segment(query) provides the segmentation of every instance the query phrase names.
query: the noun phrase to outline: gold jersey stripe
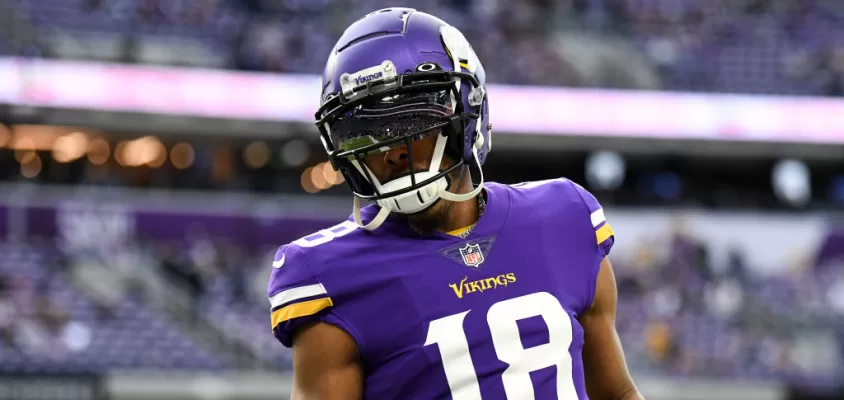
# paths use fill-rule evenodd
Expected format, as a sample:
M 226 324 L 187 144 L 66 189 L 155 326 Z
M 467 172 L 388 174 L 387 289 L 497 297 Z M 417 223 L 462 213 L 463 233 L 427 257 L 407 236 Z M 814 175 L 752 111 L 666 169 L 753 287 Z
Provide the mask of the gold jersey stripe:
M 608 223 L 606 223 L 600 228 L 596 231 L 596 238 L 599 245 L 605 241 L 610 237 L 614 235 L 614 233 L 612 229 Z
M 312 315 L 326 308 L 333 306 L 333 301 L 328 297 L 299 303 L 291 304 L 272 312 L 271 317 L 272 328 L 283 322 L 296 318 Z
M 459 236 L 465 233 L 474 227 L 477 224 L 472 224 L 472 225 L 462 228 L 448 232 L 447 234 L 453 236 Z

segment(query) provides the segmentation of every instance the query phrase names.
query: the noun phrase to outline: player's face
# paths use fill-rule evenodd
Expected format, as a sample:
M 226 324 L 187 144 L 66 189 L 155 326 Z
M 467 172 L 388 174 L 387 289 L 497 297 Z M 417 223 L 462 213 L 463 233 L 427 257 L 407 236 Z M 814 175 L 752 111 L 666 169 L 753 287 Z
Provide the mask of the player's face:
M 415 172 L 427 171 L 430 167 L 438 134 L 435 133 L 412 142 L 410 150 L 403 145 L 384 152 L 368 156 L 363 160 L 379 182 L 384 183 L 410 174 L 411 161 Z M 450 205 L 449 201 L 442 200 L 423 212 L 410 216 L 412 223 L 423 229 L 429 225 L 433 226 L 444 214 Z M 442 159 L 439 169 L 444 170 L 454 165 L 455 161 L 446 154 Z M 450 190 L 454 191 L 459 179 L 452 175 Z M 413 160 L 409 160 L 411 152 Z
M 379 182 L 385 183 L 401 177 L 410 174 L 411 170 L 411 162 L 413 171 L 418 172 L 427 171 L 430 167 L 438 134 L 431 134 L 423 138 L 413 141 L 409 150 L 405 145 L 399 146 L 385 152 L 374 154 L 366 157 L 364 161 Z M 447 155 L 444 155 L 440 167 L 441 170 L 453 165 L 453 161 L 450 160 Z M 410 160 L 411 153 L 413 160 Z

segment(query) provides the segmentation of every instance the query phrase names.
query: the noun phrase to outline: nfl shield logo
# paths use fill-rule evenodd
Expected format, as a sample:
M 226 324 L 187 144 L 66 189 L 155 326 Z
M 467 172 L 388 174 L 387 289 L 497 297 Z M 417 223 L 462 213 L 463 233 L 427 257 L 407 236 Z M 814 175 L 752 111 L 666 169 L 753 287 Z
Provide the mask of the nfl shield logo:
M 471 245 L 467 243 L 464 247 L 460 248 L 460 253 L 462 257 L 464 264 L 471 267 L 477 267 L 484 262 L 484 257 L 480 247 L 478 244 Z

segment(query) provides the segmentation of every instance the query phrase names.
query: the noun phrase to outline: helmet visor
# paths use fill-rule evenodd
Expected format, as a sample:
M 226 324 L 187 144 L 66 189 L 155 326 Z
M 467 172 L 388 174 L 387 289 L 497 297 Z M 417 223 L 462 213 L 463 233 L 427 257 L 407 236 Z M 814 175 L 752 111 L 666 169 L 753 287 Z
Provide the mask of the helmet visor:
M 386 151 L 399 146 L 406 145 L 409 141 L 418 140 L 438 131 L 435 127 L 444 123 L 454 110 L 455 100 L 451 89 L 432 92 L 406 93 L 390 95 L 367 101 L 344 111 L 329 124 L 330 138 L 335 148 L 344 151 L 355 151 L 366 147 L 370 149 L 364 154 L 356 153 L 364 156 Z M 384 146 L 373 146 L 381 142 Z

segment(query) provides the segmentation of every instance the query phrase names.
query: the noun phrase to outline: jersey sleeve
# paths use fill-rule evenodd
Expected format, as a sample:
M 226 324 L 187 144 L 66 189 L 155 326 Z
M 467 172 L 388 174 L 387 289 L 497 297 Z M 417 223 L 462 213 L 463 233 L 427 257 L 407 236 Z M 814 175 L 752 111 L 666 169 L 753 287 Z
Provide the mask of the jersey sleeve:
M 268 293 L 271 310 L 271 325 L 274 336 L 286 347 L 291 347 L 293 335 L 297 329 L 308 323 L 326 320 L 334 303 L 329 293 L 308 264 L 305 254 L 294 245 L 285 245 L 278 250 L 274 258 L 268 285 Z
M 614 243 L 615 238 L 614 233 L 605 215 L 602 207 L 598 201 L 591 193 L 581 186 L 576 183 L 569 181 L 573 186 L 577 196 L 582 203 L 582 207 L 579 206 L 584 228 L 589 229 L 588 235 L 595 235 L 587 240 L 591 244 L 587 250 L 593 253 L 591 265 L 586 273 L 586 277 L 582 307 L 583 311 L 588 310 L 594 302 L 595 293 L 597 282 L 597 278 L 600 271 L 602 261 L 610 252 Z
M 588 211 L 590 220 L 598 249 L 598 254 L 601 259 L 607 256 L 610 252 L 614 243 L 615 238 L 614 233 L 604 213 L 602 206 L 592 194 L 584 188 L 576 183 L 570 181 L 586 207 Z

